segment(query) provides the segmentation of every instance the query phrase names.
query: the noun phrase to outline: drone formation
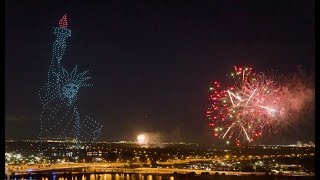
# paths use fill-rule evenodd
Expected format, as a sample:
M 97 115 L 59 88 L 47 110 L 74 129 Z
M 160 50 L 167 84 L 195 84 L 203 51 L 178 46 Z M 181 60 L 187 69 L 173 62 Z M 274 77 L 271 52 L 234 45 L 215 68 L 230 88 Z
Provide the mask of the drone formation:
M 217 81 L 213 82 L 209 90 L 209 105 L 206 114 L 210 126 L 212 127 L 214 136 L 222 139 L 226 139 L 227 144 L 232 140 L 237 147 L 244 142 L 252 142 L 260 137 L 266 132 L 271 129 L 281 129 L 286 127 L 298 119 L 305 106 L 313 100 L 313 93 L 312 89 L 308 88 L 304 81 L 296 76 L 278 76 L 272 73 L 255 73 L 252 68 L 235 67 L 234 71 L 228 76 L 231 81 L 231 86 L 224 87 Z
M 40 117 L 41 122 L 40 139 L 75 139 L 78 141 L 90 141 L 95 140 L 100 136 L 102 127 L 99 123 L 88 116 L 81 118 L 77 105 L 78 94 L 81 87 L 87 87 L 93 85 L 86 82 L 92 77 L 86 75 L 89 70 L 79 73 L 77 67 L 77 66 L 69 73 L 62 65 L 61 61 L 65 52 L 66 46 L 66 39 L 71 36 L 71 31 L 67 27 L 68 24 L 66 15 L 65 14 L 59 22 L 59 27 L 54 27 L 54 34 L 56 35 L 56 39 L 53 44 L 53 53 L 50 66 L 49 65 L 48 77 L 47 81 L 41 89 L 39 94 L 42 106 L 41 116 Z
M 279 76 L 273 73 L 255 73 L 251 67 L 239 67 L 235 66 L 233 72 L 228 76 L 232 81 L 223 85 L 216 81 L 213 82 L 209 90 L 209 105 L 206 114 L 210 126 L 212 127 L 214 136 L 222 139 L 226 139 L 228 143 L 232 140 L 238 146 L 243 142 L 252 142 L 258 139 L 270 129 L 282 129 L 287 127 L 300 118 L 303 111 L 307 104 L 313 101 L 313 89 L 308 87 L 303 79 L 296 75 L 290 76 Z M 41 119 L 41 127 L 40 138 L 45 139 L 75 139 L 79 141 L 89 141 L 96 140 L 101 134 L 102 127 L 99 123 L 88 116 L 81 118 L 77 104 L 79 90 L 83 87 L 88 87 L 93 85 L 87 82 L 91 77 L 87 76 L 88 70 L 79 73 L 77 66 L 70 72 L 65 69 L 61 63 L 66 47 L 66 39 L 71 36 L 71 30 L 67 28 L 68 24 L 67 17 L 65 14 L 59 22 L 59 27 L 55 27 L 53 33 L 57 36 L 53 44 L 53 53 L 48 73 L 48 78 L 46 84 L 41 88 L 40 97 L 42 108 L 40 119 Z M 145 137 L 140 135 L 139 141 L 143 142 Z

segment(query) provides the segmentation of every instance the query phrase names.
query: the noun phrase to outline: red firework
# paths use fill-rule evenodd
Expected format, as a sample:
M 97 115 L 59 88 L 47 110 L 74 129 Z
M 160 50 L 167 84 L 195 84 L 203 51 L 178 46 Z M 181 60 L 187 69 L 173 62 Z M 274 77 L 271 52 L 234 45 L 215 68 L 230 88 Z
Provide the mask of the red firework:
M 292 95 L 297 93 L 299 88 L 290 89 L 288 85 L 280 85 L 275 76 L 267 76 L 262 73 L 257 74 L 253 72 L 252 68 L 244 68 L 234 66 L 235 71 L 230 74 L 230 79 L 233 80 L 233 85 L 225 88 L 222 87 L 221 84 L 215 81 L 210 88 L 209 106 L 206 115 L 210 122 L 209 124 L 213 129 L 214 136 L 219 138 L 228 140 L 227 143 L 231 140 L 235 140 L 235 144 L 239 146 L 241 141 L 251 142 L 262 136 L 263 132 L 271 127 L 281 127 L 285 126 L 290 122 L 289 113 L 293 106 L 292 99 Z M 298 112 L 297 109 L 294 113 Z

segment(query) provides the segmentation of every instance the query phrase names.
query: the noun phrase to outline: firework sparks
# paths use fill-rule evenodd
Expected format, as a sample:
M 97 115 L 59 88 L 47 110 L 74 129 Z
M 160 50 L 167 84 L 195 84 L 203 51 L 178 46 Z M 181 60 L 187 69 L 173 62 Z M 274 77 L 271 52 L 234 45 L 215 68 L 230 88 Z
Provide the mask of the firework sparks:
M 231 73 L 231 78 L 233 81 L 233 85 L 223 89 L 218 82 L 214 82 L 212 87 L 210 87 L 210 96 L 209 98 L 210 104 L 208 108 L 206 116 L 211 121 L 209 125 L 213 127 L 214 131 L 214 136 L 222 138 L 235 139 L 236 145 L 240 145 L 240 141 L 244 141 L 251 142 L 263 135 L 264 130 L 270 127 L 284 127 L 294 120 L 308 101 L 312 100 L 313 91 L 307 88 L 301 81 L 297 81 L 297 79 L 288 81 L 280 81 L 278 77 L 270 75 L 268 76 L 263 73 L 255 74 L 251 68 L 244 68 L 234 66 L 235 71 Z M 288 84 L 280 82 L 291 82 Z M 291 118 L 293 114 L 295 118 Z

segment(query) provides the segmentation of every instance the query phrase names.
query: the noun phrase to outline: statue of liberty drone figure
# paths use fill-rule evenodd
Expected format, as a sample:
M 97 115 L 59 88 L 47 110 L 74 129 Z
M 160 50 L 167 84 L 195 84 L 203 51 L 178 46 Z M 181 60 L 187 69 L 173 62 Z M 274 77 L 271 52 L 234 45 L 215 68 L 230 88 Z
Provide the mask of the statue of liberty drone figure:
M 56 39 L 53 44 L 53 52 L 50 67 L 49 65 L 48 77 L 47 81 L 40 91 L 40 98 L 42 106 L 42 109 L 40 117 L 41 123 L 40 136 L 39 134 L 40 139 L 58 139 L 62 140 L 71 139 L 78 141 L 89 141 L 96 140 L 101 134 L 101 129 L 102 127 L 99 123 L 88 116 L 81 118 L 77 107 L 77 99 L 80 88 L 92 86 L 93 85 L 86 82 L 92 77 L 86 76 L 89 70 L 79 73 L 78 72 L 77 66 L 69 73 L 62 65 L 61 61 L 65 52 L 66 46 L 66 39 L 71 36 L 71 30 L 67 28 L 67 17 L 65 14 L 59 22 L 59 27 L 54 27 L 54 34 L 56 35 Z

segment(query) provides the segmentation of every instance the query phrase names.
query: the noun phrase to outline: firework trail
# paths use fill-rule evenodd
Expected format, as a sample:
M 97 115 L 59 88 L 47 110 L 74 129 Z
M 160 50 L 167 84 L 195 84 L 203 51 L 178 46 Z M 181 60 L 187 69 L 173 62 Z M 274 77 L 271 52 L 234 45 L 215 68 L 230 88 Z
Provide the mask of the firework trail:
M 297 120 L 303 108 L 313 100 L 313 89 L 307 87 L 302 78 L 296 76 L 278 76 L 273 73 L 266 74 L 262 73 L 256 74 L 252 68 L 244 68 L 235 66 L 234 71 L 228 76 L 232 81 L 232 85 L 225 88 L 221 87 L 220 83 L 215 81 L 210 88 L 209 105 L 206 114 L 207 119 L 210 121 L 209 125 L 213 128 L 214 136 L 223 139 L 235 140 L 235 144 L 239 146 L 241 142 L 251 142 L 261 137 L 266 130 L 272 128 L 281 129 L 289 126 Z

